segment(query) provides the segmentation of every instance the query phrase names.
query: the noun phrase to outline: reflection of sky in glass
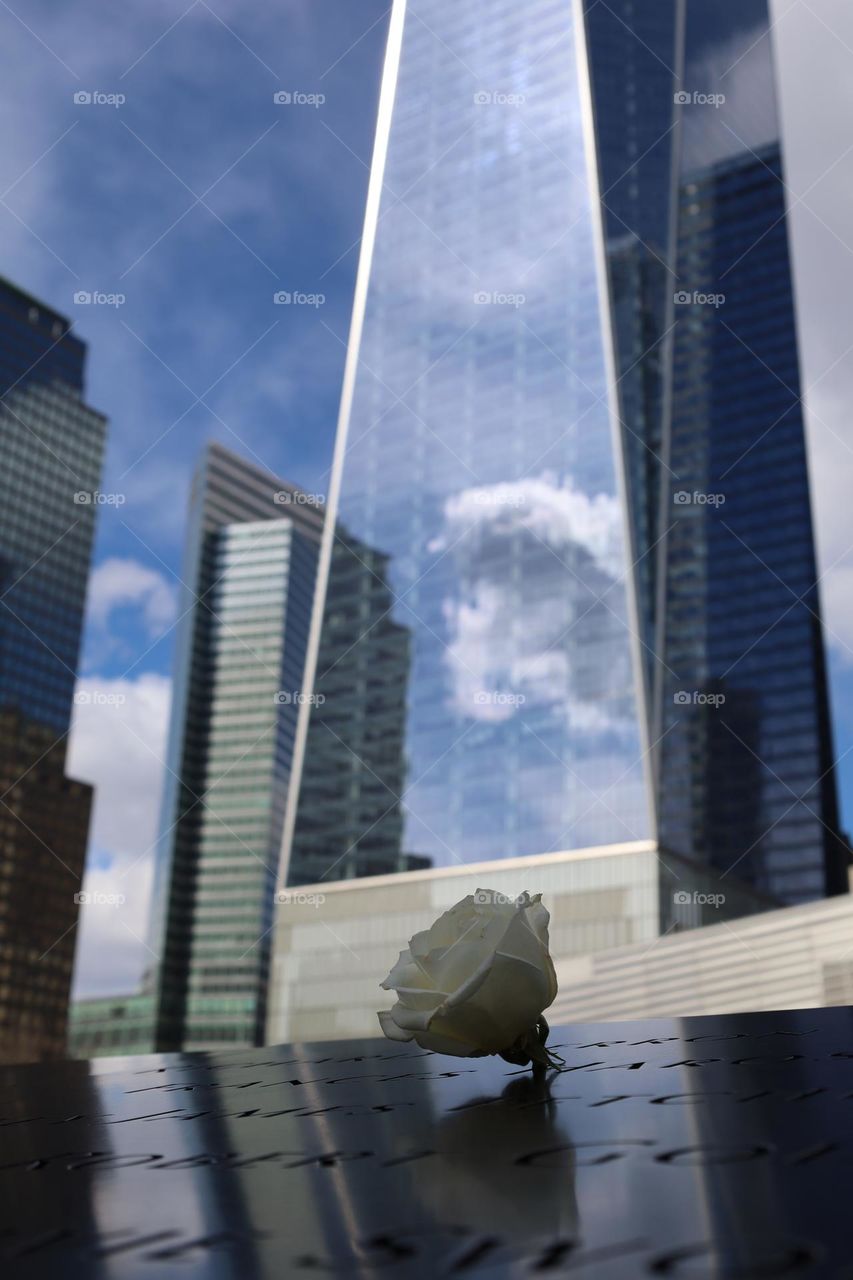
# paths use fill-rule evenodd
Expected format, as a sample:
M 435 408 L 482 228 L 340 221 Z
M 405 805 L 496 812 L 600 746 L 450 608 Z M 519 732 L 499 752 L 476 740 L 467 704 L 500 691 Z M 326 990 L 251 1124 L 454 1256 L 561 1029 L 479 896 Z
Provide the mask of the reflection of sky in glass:
M 704 0 L 689 6 L 685 31 L 685 57 L 683 88 L 692 98 L 682 113 L 681 171 L 685 174 L 705 168 L 749 150 L 758 150 L 778 139 L 779 128 L 766 0 L 743 0 L 735 7 Z M 722 99 L 716 107 L 703 102 L 702 95 L 720 95 Z
M 408 776 L 403 851 L 430 856 L 436 864 L 547 851 L 649 835 L 625 583 L 626 558 L 606 390 L 592 217 L 570 4 L 549 0 L 522 9 L 510 0 L 461 5 L 454 0 L 417 0 L 408 11 L 342 487 L 340 518 L 356 538 L 390 556 L 389 583 L 397 598 L 391 616 L 413 634 L 405 746 Z

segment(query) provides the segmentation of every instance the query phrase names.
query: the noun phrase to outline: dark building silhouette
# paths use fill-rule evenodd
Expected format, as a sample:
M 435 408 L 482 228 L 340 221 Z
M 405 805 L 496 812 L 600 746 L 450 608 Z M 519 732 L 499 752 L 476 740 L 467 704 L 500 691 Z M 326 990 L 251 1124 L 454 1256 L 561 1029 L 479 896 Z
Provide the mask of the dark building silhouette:
M 0 836 L 0 1058 L 22 1061 L 63 1055 L 80 886 L 87 838 L 92 788 L 66 778 L 64 772 L 107 421 L 84 403 L 85 344 L 72 333 L 68 320 L 9 282 L 0 280 L 0 438 L 4 460 L 0 473 Z
M 75 930 L 85 859 L 93 788 L 64 776 L 64 742 L 57 742 L 53 729 L 26 721 L 16 711 L 0 711 L 0 916 L 0 1062 L 29 1062 L 65 1056 L 67 1012 L 75 946 Z

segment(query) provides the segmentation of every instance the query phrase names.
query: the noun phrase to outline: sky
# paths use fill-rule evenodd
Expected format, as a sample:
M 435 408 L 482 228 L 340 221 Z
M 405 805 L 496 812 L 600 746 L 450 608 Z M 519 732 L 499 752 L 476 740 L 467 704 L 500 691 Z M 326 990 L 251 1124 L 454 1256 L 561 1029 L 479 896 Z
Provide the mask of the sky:
M 89 346 L 86 400 L 111 420 L 97 533 L 68 770 L 97 786 L 85 889 L 123 897 L 119 908 L 95 904 L 80 911 L 75 994 L 104 994 L 132 989 L 151 956 L 145 944 L 151 861 L 161 791 L 186 502 L 191 474 L 205 441 L 214 438 L 314 494 L 326 491 L 360 234 L 387 21 L 388 0 L 193 0 L 156 0 L 125 6 L 93 0 L 62 9 L 44 0 L 0 4 L 0 34 L 5 57 L 0 102 L 7 126 L 0 141 L 0 272 L 68 316 Z M 777 52 L 813 493 L 844 815 L 853 823 L 853 437 L 849 422 L 853 382 L 853 14 L 845 0 L 773 0 L 771 37 Z

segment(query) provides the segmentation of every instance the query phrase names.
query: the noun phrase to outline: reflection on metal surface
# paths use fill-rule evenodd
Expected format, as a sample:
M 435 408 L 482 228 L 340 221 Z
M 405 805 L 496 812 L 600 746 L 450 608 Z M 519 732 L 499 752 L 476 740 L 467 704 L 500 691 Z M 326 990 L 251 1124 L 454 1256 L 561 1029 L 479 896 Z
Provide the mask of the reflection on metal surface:
M 495 1277 L 567 1273 L 630 1280 L 642 1275 L 842 1277 L 848 1258 L 848 1232 L 837 1200 L 852 1150 L 853 1009 L 835 1009 L 570 1027 L 552 1034 L 569 1067 L 543 1088 L 499 1059 L 465 1060 L 440 1057 L 374 1040 L 211 1054 L 170 1055 L 3 1070 L 0 1110 L 0 1252 L 4 1276 L 39 1277 L 308 1276 Z

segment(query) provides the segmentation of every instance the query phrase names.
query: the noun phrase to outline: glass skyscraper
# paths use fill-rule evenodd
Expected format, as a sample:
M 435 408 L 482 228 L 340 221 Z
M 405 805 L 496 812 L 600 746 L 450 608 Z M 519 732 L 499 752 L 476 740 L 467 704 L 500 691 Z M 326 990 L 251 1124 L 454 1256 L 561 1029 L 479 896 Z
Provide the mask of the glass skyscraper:
M 106 428 L 104 417 L 86 405 L 83 398 L 86 349 L 65 318 L 10 283 L 0 280 L 0 383 L 3 460 L 0 485 L 0 703 L 64 735 L 69 729 Z
M 388 557 L 351 538 L 340 525 L 334 539 L 327 588 L 329 602 L 318 663 L 320 674 L 315 685 L 316 703 L 324 713 L 311 721 L 307 751 L 312 767 L 304 773 L 299 834 L 299 857 L 293 882 L 307 883 L 322 878 L 329 870 L 328 850 L 330 842 L 343 851 L 358 843 L 358 857 L 346 861 L 345 873 L 362 875 L 429 867 L 431 859 L 403 853 L 402 831 L 404 819 L 400 797 L 407 783 L 407 763 L 404 750 L 411 649 L 411 629 L 391 618 L 393 598 L 387 582 Z
M 765 0 L 724 7 L 710 0 L 602 3 L 396 0 L 392 13 L 321 569 L 326 611 L 317 610 L 307 672 L 330 697 L 302 713 L 284 847 L 289 883 L 400 870 L 413 858 L 437 866 L 652 838 L 721 874 L 733 873 L 784 903 L 842 889 L 847 855 L 839 834 L 809 501 L 771 43 Z M 372 711 L 369 699 L 339 686 L 342 665 L 355 671 L 361 653 L 366 681 L 394 667 L 404 704 Z M 348 579 L 344 612 L 336 588 L 342 536 L 381 560 Z M 380 627 L 397 637 L 395 652 L 378 655 Z M 377 613 L 377 583 L 388 598 Z
M 85 346 L 64 317 L 9 282 L 0 279 L 0 438 L 4 463 L 0 469 L 0 776 L 0 1061 L 24 1060 L 63 1055 L 78 903 L 85 856 L 92 788 L 65 776 L 66 741 L 70 725 L 106 426 L 105 418 L 84 403 Z
M 177 668 L 169 737 L 168 770 L 155 877 L 152 948 L 157 954 L 154 1047 L 164 1050 L 226 1044 L 255 1044 L 262 1036 L 267 963 L 281 834 L 314 588 L 322 513 L 303 494 L 219 446 L 210 445 L 194 480 L 183 582 L 187 583 L 177 645 Z

